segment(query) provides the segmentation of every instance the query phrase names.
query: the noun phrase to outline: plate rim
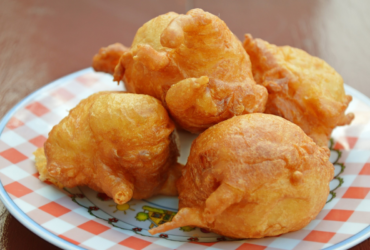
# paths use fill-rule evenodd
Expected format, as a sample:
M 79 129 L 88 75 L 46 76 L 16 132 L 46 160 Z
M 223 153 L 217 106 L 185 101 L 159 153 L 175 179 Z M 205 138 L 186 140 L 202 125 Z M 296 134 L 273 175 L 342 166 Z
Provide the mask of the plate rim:
M 336 244 L 326 248 L 322 249 L 323 250 L 344 250 L 359 244 L 360 243 L 364 241 L 370 237 L 370 224 L 369 226 L 363 229 L 363 230 L 356 234 Z M 363 102 L 367 105 L 370 106 L 370 98 L 360 92 L 354 88 L 345 84 L 344 85 L 346 93 L 347 94 L 354 96 L 358 99 Z
M 82 250 L 85 249 L 72 243 L 47 230 L 24 213 L 9 196 L 0 179 L 0 199 L 9 212 L 21 223 L 32 232 L 52 244 L 63 249 Z M 7 123 L 14 114 L 27 103 L 41 93 L 56 86 L 65 82 L 66 81 L 71 80 L 82 74 L 94 72 L 93 68 L 89 67 L 64 76 L 55 80 L 36 90 L 24 98 L 20 101 L 4 115 L 0 122 L 0 137 Z M 370 237 L 370 225 L 358 233 L 336 244 L 329 247 L 323 248 L 323 250 L 336 250 L 347 249 L 360 243 Z M 347 94 L 354 96 L 361 101 L 370 107 L 370 98 L 360 92 L 354 88 L 345 84 L 343 85 Z

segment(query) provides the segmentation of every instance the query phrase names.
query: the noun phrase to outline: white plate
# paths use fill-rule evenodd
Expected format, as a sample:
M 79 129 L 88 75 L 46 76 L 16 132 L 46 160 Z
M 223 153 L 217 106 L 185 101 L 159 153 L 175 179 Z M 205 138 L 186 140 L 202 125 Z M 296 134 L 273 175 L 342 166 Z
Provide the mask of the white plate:
M 126 205 L 116 206 L 112 200 L 85 187 L 61 190 L 38 180 L 32 154 L 37 148 L 42 146 L 50 129 L 62 119 L 79 101 L 95 92 L 105 90 L 122 90 L 122 86 L 117 86 L 109 75 L 94 72 L 89 68 L 64 77 L 40 89 L 26 98 L 9 111 L 0 124 L 0 179 L 2 183 L 0 187 L 0 197 L 7 208 L 21 223 L 46 240 L 64 249 L 148 249 L 207 249 L 241 249 L 254 246 L 260 249 L 346 249 L 361 242 L 370 236 L 370 142 L 370 100 L 352 88 L 346 86 L 346 92 L 355 98 L 348 109 L 357 116 L 351 126 L 337 128 L 333 134 L 334 141 L 331 145 L 331 160 L 336 168 L 336 177 L 331 183 L 331 193 L 328 198 L 329 202 L 315 219 L 304 229 L 277 237 L 235 241 L 198 228 L 187 227 L 152 236 L 146 231 L 151 227 L 172 219 L 177 210 L 177 198 L 160 196 L 145 200 L 132 200 Z M 181 148 L 180 163 L 186 163 L 191 143 L 196 136 L 185 132 L 180 132 Z

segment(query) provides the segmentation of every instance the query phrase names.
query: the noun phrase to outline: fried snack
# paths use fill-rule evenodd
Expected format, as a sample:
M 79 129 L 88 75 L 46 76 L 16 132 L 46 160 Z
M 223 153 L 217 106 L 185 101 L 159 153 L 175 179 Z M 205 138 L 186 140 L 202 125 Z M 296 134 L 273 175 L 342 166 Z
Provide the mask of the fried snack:
M 252 64 L 252 69 L 255 81 L 267 88 L 269 94 L 265 112 L 271 114 L 280 116 L 300 126 L 304 131 L 308 135 L 320 146 L 328 145 L 328 141 L 333 130 L 336 126 L 349 125 L 354 118 L 354 114 L 350 113 L 345 116 L 345 111 L 352 98 L 351 96 L 345 94 L 342 77 L 331 67 L 324 61 L 316 57 L 314 57 L 299 49 L 293 48 L 288 46 L 278 47 L 260 39 L 253 39 L 251 35 L 247 34 L 243 45 L 250 57 Z
M 228 28 L 224 22 L 217 17 L 200 9 L 190 10 L 186 15 L 180 15 L 172 12 L 156 17 L 145 24 L 138 30 L 131 47 L 130 51 L 123 53 L 119 63 L 115 69 L 114 78 L 117 82 L 123 80 L 128 91 L 135 93 L 148 94 L 162 101 L 163 105 L 169 110 L 172 116 L 182 128 L 195 133 L 200 132 L 211 126 L 236 115 L 258 112 L 263 112 L 267 98 L 267 92 L 265 88 L 255 84 L 252 74 L 250 61 L 240 42 Z
M 179 192 L 179 211 L 172 221 L 150 230 L 151 235 L 187 225 L 205 228 L 222 235 L 234 238 L 259 238 L 267 236 L 273 236 L 301 229 L 314 219 L 325 204 L 329 193 L 329 182 L 333 179 L 334 168 L 329 159 L 330 150 L 326 147 L 319 147 L 296 125 L 280 117 L 266 114 L 249 114 L 235 117 L 211 127 L 199 136 L 193 143 L 188 161 L 177 184 Z
M 107 72 L 105 73 L 113 74 L 116 66 L 119 62 L 120 58 L 124 52 L 129 51 L 129 48 L 128 48 L 123 45 L 119 43 L 115 43 L 105 48 L 101 48 L 98 53 L 93 58 L 93 63 L 92 67 L 97 71 Z
M 45 154 L 41 148 L 35 152 L 37 168 L 40 174 L 40 180 L 49 181 L 60 187 L 72 187 L 85 185 L 99 192 L 103 192 L 114 199 L 117 204 L 122 204 L 132 199 L 142 199 L 150 197 L 156 194 L 177 195 L 175 181 L 181 174 L 180 166 L 177 162 L 178 152 L 175 128 L 166 111 L 159 101 L 152 97 L 144 95 L 131 94 L 122 92 L 100 92 L 81 101 L 75 108 L 71 110 L 68 116 L 52 129 L 44 146 Z

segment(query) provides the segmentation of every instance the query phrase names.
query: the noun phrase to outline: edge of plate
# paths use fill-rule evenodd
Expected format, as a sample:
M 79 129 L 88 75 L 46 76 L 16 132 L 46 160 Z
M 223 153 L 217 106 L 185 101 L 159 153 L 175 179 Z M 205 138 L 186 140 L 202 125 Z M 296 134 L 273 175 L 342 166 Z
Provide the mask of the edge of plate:
M 24 213 L 13 201 L 5 190 L 3 185 L 0 180 L 0 198 L 4 205 L 8 210 L 17 220 L 34 233 L 45 240 L 63 249 L 79 250 L 83 250 L 85 249 L 80 247 L 61 238 L 55 234 L 49 231 L 33 220 Z M 67 81 L 75 78 L 80 75 L 90 72 L 93 72 L 92 68 L 87 68 L 60 78 L 46 85 L 35 91 L 26 97 L 18 103 L 10 110 L 6 114 L 1 120 L 0 125 L 0 135 L 1 135 L 6 125 L 12 116 L 21 108 L 28 102 L 34 98 L 40 93 L 47 90 L 52 88 Z
M 352 87 L 345 84 L 344 85 L 344 86 L 346 94 L 352 95 L 359 99 L 360 100 L 365 103 L 369 106 L 370 106 L 370 101 L 369 97 L 368 97 Z
M 6 191 L 0 180 L 0 199 L 8 210 L 17 220 L 34 233 L 45 240 L 63 249 L 80 250 L 84 250 L 84 249 L 63 239 L 44 228 L 29 217 L 15 204 Z M 39 93 L 61 84 L 67 80 L 71 80 L 80 75 L 93 71 L 91 67 L 89 67 L 60 78 L 46 85 L 35 91 L 16 104 L 12 109 L 7 112 L 5 116 L 1 119 L 0 126 L 0 137 L 9 119 L 18 111 L 25 104 L 38 95 Z M 343 241 L 324 249 L 325 250 L 336 250 L 347 249 L 369 238 L 370 234 L 370 224 L 369 226 L 351 237 Z M 355 96 L 370 107 L 370 100 L 368 97 L 357 90 L 345 84 L 344 85 L 346 93 Z
M 354 246 L 364 241 L 365 240 L 370 237 L 370 225 L 358 233 L 350 237 L 343 241 L 329 247 L 322 249 L 325 250 L 344 250 Z M 370 101 L 369 97 L 368 97 L 352 87 L 345 84 L 345 88 L 346 94 L 348 94 L 354 96 L 369 106 L 370 106 Z

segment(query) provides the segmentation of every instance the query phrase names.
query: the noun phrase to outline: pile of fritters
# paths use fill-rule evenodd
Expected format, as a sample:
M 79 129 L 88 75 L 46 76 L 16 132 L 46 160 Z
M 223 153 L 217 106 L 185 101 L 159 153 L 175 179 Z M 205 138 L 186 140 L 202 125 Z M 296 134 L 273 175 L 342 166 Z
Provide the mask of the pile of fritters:
M 329 160 L 328 140 L 332 131 L 336 126 L 349 124 L 354 117 L 352 113 L 345 115 L 345 111 L 352 98 L 344 93 L 343 81 L 339 74 L 325 62 L 300 50 L 286 46 L 278 47 L 246 34 L 243 45 L 220 18 L 200 9 L 193 9 L 183 16 L 172 12 L 153 18 L 139 29 L 130 48 L 117 43 L 101 49 L 93 60 L 93 69 L 114 75 L 114 81 L 123 81 L 128 93 L 101 92 L 84 100 L 59 124 L 52 129 L 44 148 L 36 152 L 36 160 L 41 180 L 49 180 L 59 187 L 85 185 L 113 197 L 116 203 L 124 203 L 131 199 L 142 199 L 158 194 L 179 195 L 179 211 L 171 221 L 149 231 L 154 234 L 183 226 L 199 226 L 232 238 L 257 238 L 277 235 L 301 229 L 314 219 L 325 204 L 329 191 L 329 183 L 333 176 L 333 167 Z M 176 140 L 175 125 L 192 133 L 202 133 L 193 143 L 186 167 L 177 164 L 178 150 Z
M 241 43 L 228 28 L 225 23 L 216 16 L 198 9 L 190 10 L 187 15 L 180 15 L 172 12 L 156 17 L 145 24 L 139 29 L 129 50 L 118 44 L 112 45 L 105 49 L 101 49 L 94 58 L 93 65 L 95 70 L 110 73 L 114 70 L 106 65 L 114 66 L 107 61 L 111 58 L 115 60 L 117 51 L 122 51 L 122 55 L 114 71 L 114 79 L 118 81 L 123 80 L 128 92 L 150 95 L 162 101 L 174 120 L 183 128 L 191 132 L 198 133 L 217 123 L 238 115 L 260 112 L 264 111 L 268 93 L 264 87 L 255 83 L 252 73 L 250 60 Z

